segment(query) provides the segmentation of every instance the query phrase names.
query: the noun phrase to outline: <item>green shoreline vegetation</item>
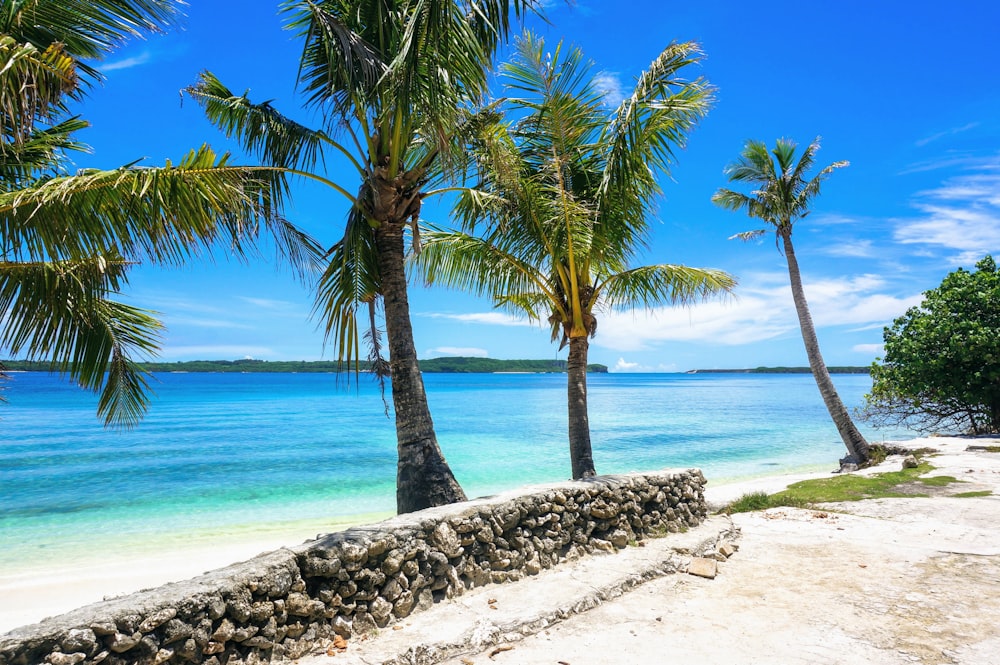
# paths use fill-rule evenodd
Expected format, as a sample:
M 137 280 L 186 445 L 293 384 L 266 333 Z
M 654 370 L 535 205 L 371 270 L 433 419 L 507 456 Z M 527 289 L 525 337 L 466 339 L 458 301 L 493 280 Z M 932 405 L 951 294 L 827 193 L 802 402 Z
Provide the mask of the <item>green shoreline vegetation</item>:
M 142 368 L 152 373 L 175 372 L 226 372 L 235 373 L 254 372 L 277 373 L 288 372 L 311 373 L 325 373 L 345 371 L 344 366 L 335 361 L 268 361 L 248 358 L 236 360 L 208 360 L 141 363 Z M 568 363 L 564 360 L 503 360 L 474 357 L 445 357 L 419 361 L 421 372 L 433 373 L 566 373 Z M 0 362 L 3 368 L 9 371 L 52 371 L 51 363 L 22 360 L 5 360 Z M 591 373 L 608 373 L 607 365 L 589 364 L 586 370 Z

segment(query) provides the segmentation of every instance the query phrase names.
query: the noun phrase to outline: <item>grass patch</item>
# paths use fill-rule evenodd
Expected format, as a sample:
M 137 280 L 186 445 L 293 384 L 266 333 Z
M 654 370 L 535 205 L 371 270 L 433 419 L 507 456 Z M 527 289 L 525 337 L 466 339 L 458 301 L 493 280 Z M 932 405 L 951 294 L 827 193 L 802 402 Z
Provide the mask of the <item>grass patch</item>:
M 745 494 L 738 499 L 727 506 L 723 512 L 730 513 L 736 513 L 749 512 L 782 506 L 789 507 L 804 507 L 807 503 L 792 497 L 786 497 L 778 495 L 769 495 L 764 492 L 759 491 Z
M 844 474 L 831 478 L 802 481 L 791 485 L 784 491 L 771 495 L 761 492 L 745 494 L 730 505 L 725 511 L 730 513 L 747 512 L 781 506 L 801 507 L 819 503 L 853 501 L 877 498 L 919 497 L 928 495 L 913 491 L 916 486 L 943 487 L 960 481 L 950 476 L 918 477 L 935 469 L 928 462 L 922 462 L 917 467 L 867 476 L 851 474 Z
M 971 445 L 967 447 L 967 450 L 977 452 L 1000 453 L 1000 446 L 985 446 Z
M 990 490 L 981 490 L 979 491 L 972 491 L 951 495 L 958 498 L 970 498 L 990 496 L 993 494 Z
M 954 483 L 963 482 L 951 476 L 932 476 L 934 477 L 922 478 L 916 478 L 916 481 L 928 486 L 935 487 L 943 487 Z

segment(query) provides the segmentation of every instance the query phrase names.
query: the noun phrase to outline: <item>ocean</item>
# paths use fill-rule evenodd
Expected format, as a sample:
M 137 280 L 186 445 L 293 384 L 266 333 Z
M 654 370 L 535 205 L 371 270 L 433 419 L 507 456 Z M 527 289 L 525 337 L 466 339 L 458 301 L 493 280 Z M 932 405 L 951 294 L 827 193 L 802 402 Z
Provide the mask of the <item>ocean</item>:
M 380 519 L 394 512 L 395 431 L 376 387 L 367 376 L 348 383 L 332 374 L 170 373 L 157 375 L 150 413 L 136 429 L 122 433 L 106 430 L 95 416 L 96 398 L 56 377 L 41 373 L 13 373 L 3 393 L 8 402 L 0 407 L 0 571 L 8 572 L 119 553 L 138 556 L 164 548 L 281 533 L 316 534 L 346 524 Z M 810 375 L 696 374 L 598 374 L 589 376 L 590 419 L 596 467 L 600 474 L 698 466 L 711 482 L 794 471 L 831 470 L 845 452 Z M 564 480 L 570 475 L 566 430 L 566 376 L 558 374 L 427 374 L 424 378 L 440 444 L 455 474 L 471 498 L 523 485 Z M 834 381 L 848 408 L 859 405 L 871 382 L 866 375 L 835 375 Z M 872 442 L 912 438 L 914 433 L 863 429 Z

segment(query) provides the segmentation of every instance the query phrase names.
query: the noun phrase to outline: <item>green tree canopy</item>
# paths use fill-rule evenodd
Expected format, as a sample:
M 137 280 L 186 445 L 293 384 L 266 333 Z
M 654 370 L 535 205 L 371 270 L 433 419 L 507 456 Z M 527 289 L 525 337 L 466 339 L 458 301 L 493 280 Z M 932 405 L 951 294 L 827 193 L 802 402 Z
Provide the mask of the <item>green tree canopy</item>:
M 939 286 L 924 293 L 924 301 L 898 318 L 884 332 L 885 352 L 883 358 L 872 365 L 873 387 L 860 413 L 877 426 L 905 426 L 921 431 L 954 430 L 978 434 L 1000 432 L 1000 275 L 993 257 L 988 255 L 976 264 L 976 272 L 959 269 L 947 275 Z

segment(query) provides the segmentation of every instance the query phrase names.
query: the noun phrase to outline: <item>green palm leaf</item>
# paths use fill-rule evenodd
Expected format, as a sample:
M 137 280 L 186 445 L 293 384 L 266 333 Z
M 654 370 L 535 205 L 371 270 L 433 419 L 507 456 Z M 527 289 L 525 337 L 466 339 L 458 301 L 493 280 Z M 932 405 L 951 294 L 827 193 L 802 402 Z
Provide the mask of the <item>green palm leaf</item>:
M 693 268 L 681 265 L 663 264 L 638 268 L 610 275 L 599 288 L 604 306 L 613 309 L 632 309 L 638 306 L 649 308 L 664 305 L 689 305 L 722 294 L 731 292 L 737 285 L 735 278 L 725 272 L 717 270 Z
M 75 62 L 78 68 L 88 79 L 99 80 L 99 72 L 80 60 L 99 60 L 121 46 L 129 39 L 153 32 L 160 32 L 177 23 L 181 4 L 175 0 L 7 0 L 0 9 L 0 33 L 13 36 L 19 42 L 32 44 L 42 51 L 58 43 Z
M 98 411 L 108 425 L 127 427 L 136 424 L 146 410 L 148 385 L 136 360 L 146 359 L 157 350 L 161 326 L 152 313 L 108 299 L 124 285 L 127 264 L 119 257 L 112 255 L 81 260 L 35 263 L 0 262 L 0 309 L 6 322 L 0 334 L 0 343 L 14 356 L 50 360 L 57 371 L 68 374 L 82 386 L 100 393 Z
M 253 251 L 251 242 L 264 228 L 274 233 L 283 254 L 293 259 L 304 272 L 319 250 L 303 233 L 294 231 L 276 214 L 285 190 L 284 173 L 278 168 L 230 166 L 228 154 L 219 156 L 205 146 L 188 154 L 179 164 L 155 168 L 132 167 L 106 171 L 88 170 L 77 175 L 49 179 L 35 186 L 0 194 L 0 235 L 9 242 L 8 257 L 19 261 L 89 256 L 114 248 L 130 260 L 148 260 L 175 265 L 220 241 L 239 257 Z

